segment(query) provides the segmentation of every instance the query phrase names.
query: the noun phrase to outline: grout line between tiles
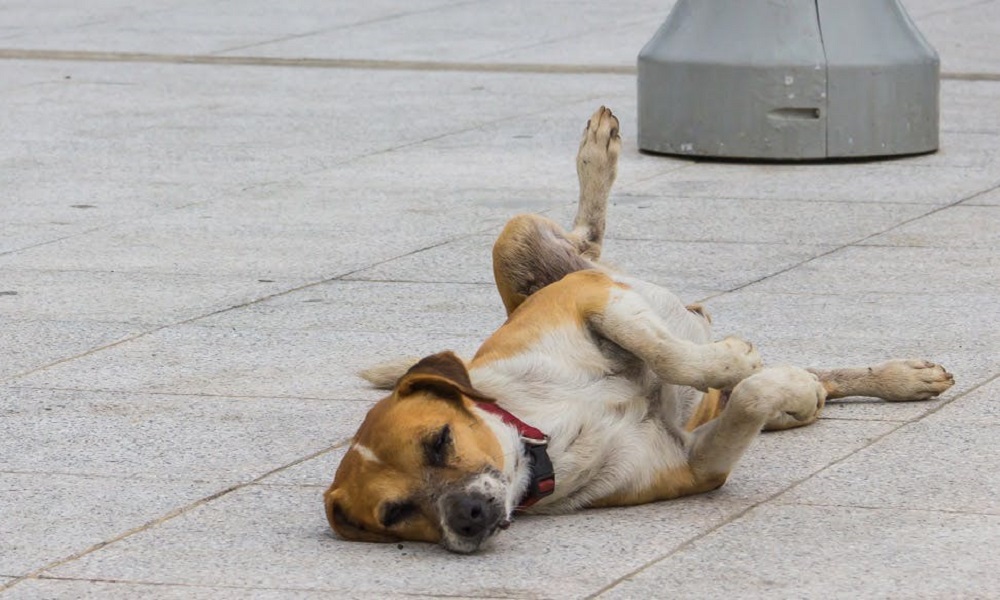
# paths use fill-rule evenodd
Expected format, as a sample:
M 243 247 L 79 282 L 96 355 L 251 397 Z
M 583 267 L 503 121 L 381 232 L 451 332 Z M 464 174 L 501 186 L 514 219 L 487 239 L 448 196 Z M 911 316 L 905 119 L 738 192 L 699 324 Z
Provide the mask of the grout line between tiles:
M 570 75 L 612 75 L 635 76 L 638 68 L 633 65 L 611 64 L 538 63 L 493 63 L 466 61 L 399 60 L 343 58 L 286 58 L 282 57 L 204 54 L 180 54 L 141 52 L 85 51 L 46 49 L 25 49 L 0 47 L 0 60 L 72 61 L 78 62 L 153 63 L 161 64 L 299 68 L 421 71 Z M 1000 81 L 1000 73 L 988 72 L 964 72 L 942 71 L 939 78 L 943 80 L 979 81 Z
M 233 485 L 195 501 L 170 511 L 159 517 L 124 532 L 110 539 L 92 545 L 85 549 L 51 562 L 24 575 L 18 577 L 10 582 L 0 585 L 0 593 L 28 579 L 36 579 L 45 572 L 69 563 L 138 533 L 151 529 L 176 517 L 180 516 L 236 491 L 249 487 L 266 478 L 289 469 L 307 461 L 336 450 L 351 442 L 349 438 L 330 446 L 297 459 L 267 472 L 249 481 Z
M 887 233 L 908 224 L 945 210 L 959 205 L 967 201 L 990 193 L 1000 188 L 1000 182 L 989 187 L 942 206 L 938 206 L 927 212 L 898 222 L 884 229 L 862 237 L 806 259 L 792 265 L 733 288 L 725 292 L 717 293 L 701 299 L 697 302 L 706 302 L 712 299 L 736 292 L 793 270 L 801 266 L 838 252 L 846 248 L 858 246 L 869 240 Z

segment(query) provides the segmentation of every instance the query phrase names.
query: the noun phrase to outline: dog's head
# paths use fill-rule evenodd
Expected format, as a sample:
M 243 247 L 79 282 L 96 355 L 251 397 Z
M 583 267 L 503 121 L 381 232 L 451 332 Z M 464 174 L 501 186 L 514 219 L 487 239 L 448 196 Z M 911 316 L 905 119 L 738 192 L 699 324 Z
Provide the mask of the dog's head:
M 324 498 L 327 517 L 334 531 L 347 540 L 383 542 L 411 540 L 439 543 L 453 552 L 475 552 L 487 538 L 509 521 L 508 481 L 503 475 L 503 451 L 494 434 L 473 409 L 476 401 L 491 401 L 473 388 L 463 362 L 449 351 L 424 358 L 399 379 L 391 395 L 380 401 L 370 410 L 348 449 Z

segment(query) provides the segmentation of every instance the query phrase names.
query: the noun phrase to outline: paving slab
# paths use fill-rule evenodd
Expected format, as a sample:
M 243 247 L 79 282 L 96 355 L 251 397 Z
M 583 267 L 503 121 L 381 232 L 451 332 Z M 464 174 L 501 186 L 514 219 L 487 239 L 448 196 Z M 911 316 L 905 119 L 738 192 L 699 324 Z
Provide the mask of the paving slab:
M 4 600 L 35 600 L 39 598 L 53 599 L 60 598 L 83 600 L 132 600 L 136 598 L 155 598 L 163 600 L 239 600 L 249 598 L 260 600 L 279 600 L 292 597 L 296 598 L 322 600 L 331 597 L 328 591 L 283 587 L 273 588 L 201 586 L 82 580 L 41 578 L 24 581 L 5 593 Z M 338 598 L 352 599 L 365 599 L 365 595 L 345 591 L 338 593 Z M 419 596 L 404 594 L 397 595 L 379 594 L 379 598 L 414 598 Z
M 996 74 L 1000 71 L 995 61 L 991 59 L 996 31 L 990 25 L 1000 19 L 1000 4 L 993 2 L 977 2 L 962 6 L 958 6 L 952 10 L 942 10 L 916 18 L 917 26 L 941 56 L 941 67 L 943 71 L 960 72 L 991 73 Z
M 0 523 L 0 573 L 24 575 L 53 562 L 83 551 L 158 519 L 169 512 L 199 500 L 219 490 L 214 484 L 206 482 L 162 482 L 111 477 L 90 477 L 56 473 L 25 473 L 1 472 L 0 477 L 0 511 L 5 517 Z
M 633 186 L 631 191 L 639 193 L 698 198 L 738 198 L 780 200 L 813 200 L 874 203 L 883 202 L 926 204 L 941 206 L 955 203 L 992 188 L 998 183 L 995 167 L 941 167 L 907 164 L 903 158 L 897 162 L 871 164 L 867 163 L 851 165 L 839 163 L 791 166 L 757 165 L 736 165 L 724 163 L 699 164 L 698 168 L 677 170 Z
M 813 476 L 831 464 L 848 457 L 898 428 L 900 424 L 884 421 L 868 421 L 822 420 L 810 426 L 786 431 L 762 433 L 742 457 L 725 485 L 710 494 L 715 499 L 756 504 L 767 501 L 794 485 Z
M 793 272 L 783 273 L 758 284 L 753 290 L 797 294 L 847 294 L 856 293 L 915 294 L 988 294 L 995 290 L 997 274 L 1000 270 L 1000 256 L 988 249 L 892 246 L 866 247 L 855 246 L 843 248 L 804 264 Z
M 966 200 L 963 204 L 965 206 L 1000 206 L 1000 189 L 995 189 Z
M 976 133 L 988 136 L 1000 133 L 1000 116 L 994 111 L 981 111 L 976 107 L 987 106 L 1000 101 L 1000 81 L 968 81 L 946 80 L 941 82 L 941 93 L 943 100 L 940 106 L 940 127 L 941 131 Z M 969 136 L 961 139 L 971 139 Z
M 485 339 L 506 320 L 505 309 L 493 283 L 445 284 L 429 286 L 424 283 L 351 281 L 328 282 L 198 320 L 198 325 L 237 329 L 270 329 L 282 331 L 324 329 L 340 331 L 393 333 L 407 330 L 422 335 L 447 335 Z
M 596 107 L 603 104 L 613 108 L 621 124 L 621 134 L 624 140 L 616 189 L 627 189 L 634 183 L 693 164 L 689 161 L 640 153 L 633 142 L 636 136 L 635 127 L 634 78 L 619 76 L 593 77 L 594 85 L 582 99 L 540 112 L 530 112 L 428 140 L 420 144 L 398 148 L 332 167 L 310 178 L 312 184 L 339 189 L 370 188 L 384 189 L 400 196 L 437 190 L 447 193 L 456 190 L 493 190 L 499 194 L 505 189 L 515 196 L 533 194 L 537 200 L 553 203 L 576 201 L 578 188 L 575 158 L 584 124 Z
M 1000 425 L 1000 404 L 997 400 L 1000 396 L 1000 382 L 995 377 L 977 389 L 971 391 L 966 395 L 949 404 L 927 419 L 927 423 L 942 424 L 956 424 L 971 423 L 983 425 Z
M 243 278 L 321 280 L 343 275 L 361 268 L 465 235 L 470 227 L 474 231 L 490 222 L 482 213 L 492 214 L 492 222 L 503 222 L 496 209 L 450 207 L 440 204 L 419 214 L 374 201 L 336 207 L 317 199 L 312 211 L 306 206 L 287 219 L 265 210 L 237 213 L 218 205 L 199 206 L 101 230 L 0 257 L 0 269 L 129 271 L 134 273 L 215 276 L 236 275 Z M 342 225 L 360 206 L 366 206 L 365 216 L 352 217 L 352 227 L 345 231 Z
M 859 593 L 869 598 L 930 597 L 989 597 L 1000 594 L 1000 583 L 994 575 L 1000 564 L 997 554 L 989 550 L 1000 531 L 1000 518 L 993 516 L 954 514 L 927 510 L 907 511 L 845 507 L 763 506 L 619 583 L 601 598 L 655 597 L 667 589 L 676 598 L 727 596 L 746 598 L 857 598 Z
M 740 507 L 727 502 L 683 500 L 614 511 L 591 511 L 559 517 L 524 517 L 496 538 L 488 551 L 461 558 L 463 568 L 456 570 L 456 556 L 436 546 L 416 543 L 390 544 L 360 544 L 341 541 L 331 534 L 323 516 L 320 489 L 256 486 L 239 490 L 152 529 L 52 571 L 54 576 L 219 586 L 307 588 L 362 594 L 446 594 L 462 596 L 550 597 L 553 582 L 558 580 L 560 596 L 580 597 L 643 565 L 651 555 L 673 550 L 688 538 L 716 526 Z M 258 560 L 262 553 L 270 558 L 265 562 Z
M 102 271 L 4 270 L 0 269 L 0 279 L 8 292 L 17 292 L 12 295 L 0 296 L 0 309 L 5 318 L 21 321 L 58 321 L 68 315 L 80 320 L 90 322 L 134 325 L 144 329 L 175 323 L 244 304 L 304 284 L 302 279 L 263 280 L 251 275 L 241 277 Z
M 791 244 L 804 246 L 839 245 L 851 243 L 892 227 L 902 221 L 923 216 L 928 210 L 927 206 L 895 203 L 878 204 L 787 200 L 670 197 L 659 195 L 622 192 L 613 196 L 607 232 L 608 240 L 625 239 L 688 242 L 731 242 L 749 244 Z M 606 245 L 612 251 L 618 243 L 609 240 Z
M 819 474 L 779 497 L 776 502 L 782 503 L 906 510 L 925 510 L 1000 515 L 996 500 L 1000 487 L 1000 475 L 994 467 L 1000 460 L 1000 452 L 992 441 L 998 435 L 998 426 L 994 424 L 943 422 L 929 418 L 925 421 L 906 425 L 885 438 L 845 460 L 829 467 Z
M 106 224 L 213 199 L 242 197 L 244 188 L 321 170 L 338 163 L 490 123 L 595 97 L 591 84 L 565 77 L 559 81 L 539 75 L 499 75 L 424 72 L 282 69 L 189 65 L 32 62 L 3 64 L 26 65 L 45 74 L 45 81 L 4 94 L 9 117 L 0 124 L 0 132 L 7 142 L 0 156 L 12 202 L 11 222 L 22 225 L 53 222 Z M 109 167 L 109 156 L 128 156 L 126 164 Z M 440 110 L 441 93 L 452 97 L 447 111 Z M 581 124 L 591 109 L 572 118 Z M 566 151 L 566 160 L 572 165 L 572 145 Z
M 252 397 L 372 400 L 379 396 L 355 373 L 378 362 L 408 356 L 421 356 L 450 348 L 465 356 L 471 355 L 481 342 L 480 338 L 429 335 L 418 332 L 347 332 L 323 329 L 282 331 L 177 325 L 138 338 L 106 350 L 53 366 L 9 382 L 19 386 L 92 390 Z
M 66 320 L 52 321 L 17 321 L 5 319 L 0 330 L 0 347 L 5 348 L 0 364 L 0 380 L 27 372 L 56 362 L 86 353 L 97 348 L 116 343 L 142 333 L 144 329 L 133 324 Z M 0 296 L 0 305 L 5 304 L 4 300 L 11 296 Z
M 982 206 L 963 203 L 903 224 L 881 234 L 861 241 L 859 245 L 881 245 L 950 248 L 970 248 L 992 250 L 1000 249 L 1000 206 Z
M 251 480 L 351 437 L 368 407 L 356 402 L 320 401 L 294 402 L 284 399 L 157 395 L 66 390 L 45 390 L 4 387 L 0 389 L 0 471 L 71 474 L 92 477 L 121 478 L 159 482 L 199 482 L 222 489 Z
M 374 2 L 345 6 L 334 11 L 321 2 L 297 2 L 293 5 L 276 5 L 264 3 L 215 2 L 205 5 L 173 0 L 144 3 L 140 6 L 123 2 L 104 2 L 86 11 L 57 0 L 45 2 L 45 8 L 59 17 L 55 21 L 33 20 L 27 3 L 15 3 L 11 10 L 12 21 L 21 27 L 6 27 L 6 43 L 22 48 L 72 48 L 81 50 L 134 51 L 177 53 L 212 53 L 235 47 L 245 47 L 276 39 L 291 38 L 319 31 L 337 30 L 356 24 L 397 18 L 415 10 L 393 2 Z M 420 3 L 423 10 L 447 3 L 443 1 Z
M 609 48 L 622 44 L 633 47 L 632 61 L 645 39 L 649 38 L 663 20 L 673 3 L 644 0 L 611 5 L 591 0 L 578 3 L 560 1 L 541 4 L 523 0 L 502 0 L 491 4 L 487 10 L 475 3 L 461 2 L 430 11 L 412 13 L 395 19 L 361 24 L 353 27 L 282 40 L 248 49 L 239 49 L 234 53 L 273 56 L 358 58 L 389 60 L 439 60 L 495 62 L 506 53 L 523 48 L 536 48 L 546 43 L 566 38 L 587 37 L 595 43 Z M 617 26 L 644 22 L 646 34 L 634 40 L 612 37 Z M 480 23 L 480 27 L 469 27 L 470 22 Z M 418 30 L 422 35 L 411 35 Z

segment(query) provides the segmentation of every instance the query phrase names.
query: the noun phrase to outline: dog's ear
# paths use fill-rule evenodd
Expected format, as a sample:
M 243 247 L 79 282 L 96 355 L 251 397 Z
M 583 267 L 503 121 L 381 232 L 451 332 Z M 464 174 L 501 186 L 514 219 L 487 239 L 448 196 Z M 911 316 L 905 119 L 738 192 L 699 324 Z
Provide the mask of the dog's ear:
M 401 398 L 419 391 L 427 391 L 447 400 L 461 402 L 461 395 L 480 401 L 493 401 L 474 388 L 471 383 L 468 372 L 462 360 L 449 350 L 423 358 L 408 370 L 397 382 L 395 390 L 396 395 Z
M 341 537 L 348 540 L 375 542 L 386 542 L 395 541 L 395 538 L 382 532 L 372 531 L 349 517 L 341 504 L 341 494 L 339 490 L 330 488 L 324 496 L 324 501 L 327 519 L 332 529 Z

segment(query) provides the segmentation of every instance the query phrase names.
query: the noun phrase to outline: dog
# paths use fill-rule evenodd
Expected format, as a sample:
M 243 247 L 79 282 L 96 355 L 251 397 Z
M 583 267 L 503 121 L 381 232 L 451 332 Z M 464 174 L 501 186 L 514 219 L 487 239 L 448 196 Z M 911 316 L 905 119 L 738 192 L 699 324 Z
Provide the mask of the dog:
M 393 391 L 371 408 L 349 446 L 323 499 L 330 527 L 343 539 L 376 542 L 411 540 L 438 543 L 455 553 L 473 553 L 497 532 L 508 527 L 516 510 L 555 514 L 584 508 L 636 505 L 710 491 L 722 486 L 745 450 L 762 429 L 786 429 L 815 423 L 827 399 L 867 395 L 893 402 L 931 399 L 948 389 L 955 381 L 943 367 L 924 360 L 894 360 L 872 367 L 823 370 L 786 366 L 764 367 L 754 345 L 733 336 L 713 342 L 709 316 L 700 305 L 685 306 L 671 291 L 616 271 L 600 262 L 608 199 L 616 174 L 621 142 L 618 119 L 602 105 L 585 126 L 576 161 L 580 187 L 578 212 L 570 232 L 540 215 L 520 215 L 507 222 L 493 249 L 494 277 L 508 317 L 468 363 L 450 352 L 377 367 L 363 374 L 373 385 Z

